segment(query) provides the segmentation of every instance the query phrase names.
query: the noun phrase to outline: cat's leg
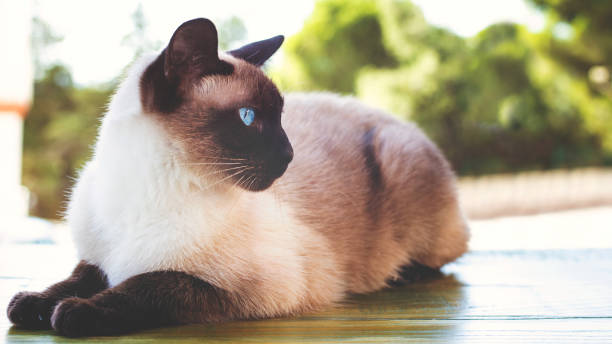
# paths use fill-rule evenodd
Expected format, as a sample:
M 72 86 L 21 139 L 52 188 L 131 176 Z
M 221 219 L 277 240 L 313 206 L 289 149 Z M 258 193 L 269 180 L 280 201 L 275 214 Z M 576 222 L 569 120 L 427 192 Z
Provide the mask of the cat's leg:
M 98 293 L 108 287 L 108 281 L 106 275 L 97 266 L 81 261 L 73 271 L 70 277 L 51 286 L 42 292 L 21 292 L 15 295 L 10 302 L 7 311 L 8 318 L 14 324 L 20 327 L 31 329 L 51 329 L 50 321 L 51 315 L 58 302 L 65 298 L 77 296 L 86 298 Z
M 432 268 L 428 266 L 422 264 L 415 261 L 411 261 L 410 263 L 401 267 L 395 277 L 387 280 L 387 284 L 392 287 L 400 286 L 434 278 L 438 278 L 444 275 L 441 272 L 438 268 Z
M 81 298 L 68 298 L 59 303 L 53 313 L 51 322 L 53 327 L 59 334 L 71 337 L 109 335 L 115 335 L 148 328 L 178 324 L 214 322 L 244 317 L 244 313 L 239 306 L 240 302 L 229 293 L 189 274 L 175 271 L 156 271 L 134 276 L 114 287 L 106 290 L 87 299 Z

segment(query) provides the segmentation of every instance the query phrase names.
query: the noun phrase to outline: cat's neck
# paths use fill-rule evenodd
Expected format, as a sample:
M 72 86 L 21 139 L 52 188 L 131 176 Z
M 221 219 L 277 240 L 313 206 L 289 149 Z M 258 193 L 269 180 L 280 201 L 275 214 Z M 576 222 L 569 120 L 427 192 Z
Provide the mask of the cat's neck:
M 103 119 L 95 149 L 94 162 L 104 170 L 103 174 L 109 181 L 124 180 L 128 188 L 144 194 L 152 193 L 178 196 L 195 193 L 217 200 L 226 198 L 233 199 L 241 191 L 234 188 L 223 188 L 217 185 L 217 180 L 206 180 L 191 173 L 177 158 L 180 147 L 170 139 L 159 122 L 153 120 L 153 115 L 144 113 L 140 101 L 140 78 L 144 70 L 153 60 L 155 56 L 147 56 L 134 63 L 127 76 L 112 99 L 107 112 Z

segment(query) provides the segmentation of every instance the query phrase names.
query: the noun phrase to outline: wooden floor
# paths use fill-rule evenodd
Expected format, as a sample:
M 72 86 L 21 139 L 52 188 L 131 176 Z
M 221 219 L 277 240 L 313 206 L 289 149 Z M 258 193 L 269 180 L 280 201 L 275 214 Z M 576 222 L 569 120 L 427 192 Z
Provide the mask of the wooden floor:
M 88 342 L 142 343 L 151 341 L 212 343 L 251 342 L 261 343 L 332 342 L 403 342 L 464 342 L 475 343 L 508 342 L 595 343 L 612 342 L 612 248 L 568 249 L 475 251 L 445 268 L 440 276 L 414 284 L 382 291 L 369 295 L 353 297 L 340 307 L 294 319 L 278 319 L 262 321 L 237 322 L 213 326 L 187 326 L 146 331 L 118 338 L 92 338 Z M 45 243 L 37 244 L 3 244 L 0 254 L 0 340 L 8 343 L 79 342 L 58 337 L 49 331 L 26 331 L 12 328 L 4 311 L 11 295 L 22 289 L 38 290 L 53 280 L 61 279 L 70 269 L 71 255 L 67 246 Z

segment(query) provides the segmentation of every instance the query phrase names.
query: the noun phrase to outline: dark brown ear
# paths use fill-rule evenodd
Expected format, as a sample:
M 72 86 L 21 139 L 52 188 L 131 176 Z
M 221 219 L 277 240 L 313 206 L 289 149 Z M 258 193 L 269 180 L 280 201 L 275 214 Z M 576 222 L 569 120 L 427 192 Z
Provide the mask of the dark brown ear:
M 251 43 L 235 50 L 227 52 L 235 57 L 242 59 L 254 65 L 259 66 L 263 65 L 279 48 L 282 44 L 284 40 L 284 36 L 280 35 L 268 39 Z
M 230 74 L 232 71 L 232 65 L 220 60 L 218 54 L 218 40 L 216 28 L 210 20 L 203 18 L 198 18 L 183 23 L 174 33 L 165 51 L 164 75 L 171 82 L 183 79 L 190 76 L 196 77 L 212 74 Z

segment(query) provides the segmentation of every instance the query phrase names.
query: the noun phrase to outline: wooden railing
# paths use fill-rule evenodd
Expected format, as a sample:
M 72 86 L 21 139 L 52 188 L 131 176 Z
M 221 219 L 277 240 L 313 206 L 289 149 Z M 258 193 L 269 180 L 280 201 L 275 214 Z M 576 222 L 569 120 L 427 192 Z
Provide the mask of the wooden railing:
M 586 169 L 549 171 L 545 172 L 530 172 L 515 174 L 459 178 L 459 191 L 463 207 L 469 219 L 480 219 L 504 216 L 523 215 L 586 207 L 608 205 L 612 204 L 612 168 L 588 168 Z

